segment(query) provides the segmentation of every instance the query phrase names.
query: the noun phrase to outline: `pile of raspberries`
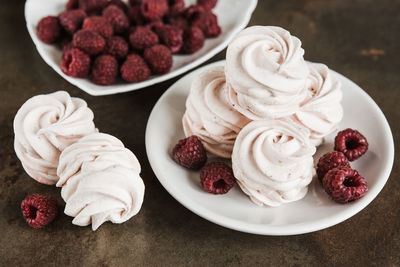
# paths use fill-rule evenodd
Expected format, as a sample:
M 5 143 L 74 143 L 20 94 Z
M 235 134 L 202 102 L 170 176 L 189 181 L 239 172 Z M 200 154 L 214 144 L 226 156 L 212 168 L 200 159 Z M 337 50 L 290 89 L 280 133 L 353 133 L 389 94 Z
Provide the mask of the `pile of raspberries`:
M 57 16 L 48 16 L 41 19 L 37 26 L 37 34 L 39 39 L 47 44 L 58 44 L 62 50 L 61 70 L 68 76 L 80 78 L 90 77 L 91 81 L 99 85 L 113 85 L 119 76 L 128 83 L 140 82 L 148 79 L 152 74 L 157 75 L 168 73 L 172 67 L 173 61 L 172 54 L 193 54 L 204 46 L 205 38 L 211 38 L 219 36 L 221 32 L 217 17 L 212 11 L 218 0 L 198 0 L 196 5 L 185 7 L 184 0 L 130 0 L 128 5 L 121 0 L 69 0 L 66 5 L 66 10 Z

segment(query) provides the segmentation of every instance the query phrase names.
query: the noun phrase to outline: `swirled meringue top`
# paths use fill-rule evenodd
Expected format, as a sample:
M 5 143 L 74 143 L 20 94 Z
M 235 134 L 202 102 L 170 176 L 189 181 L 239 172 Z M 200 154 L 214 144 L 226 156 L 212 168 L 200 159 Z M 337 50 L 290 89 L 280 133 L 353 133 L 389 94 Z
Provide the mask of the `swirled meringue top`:
M 226 58 L 226 72 L 227 82 L 230 88 L 230 97 L 231 101 L 239 111 L 253 120 L 257 120 L 267 118 L 278 118 L 288 116 L 296 112 L 300 102 L 304 100 L 306 80 L 309 71 L 303 57 L 305 51 L 301 47 L 301 41 L 282 28 L 273 26 L 253 26 L 242 31 L 231 43 L 228 47 Z
M 239 134 L 235 143 L 232 155 L 232 167 L 235 175 L 242 190 L 250 197 L 252 201 L 259 205 L 279 206 L 284 203 L 296 201 L 304 197 L 307 192 L 307 188 L 312 179 L 314 173 L 313 162 L 313 155 L 317 149 L 310 142 L 308 130 L 295 122 L 291 121 L 277 120 L 266 120 L 262 121 L 254 121 L 245 126 Z
M 209 68 L 194 79 L 191 85 L 191 90 L 186 102 L 186 111 L 183 117 L 183 127 L 186 136 L 197 135 L 202 141 L 206 149 L 210 152 L 221 157 L 230 158 L 232 151 L 234 142 L 238 133 L 249 121 L 245 116 L 234 110 L 227 100 L 224 67 L 218 66 Z
M 65 214 L 74 217 L 73 224 L 84 226 L 92 224 L 92 229 L 96 230 L 100 225 L 106 221 L 110 221 L 114 223 L 123 223 L 138 213 L 142 205 L 144 196 L 144 184 L 139 174 L 141 170 L 140 165 L 135 155 L 123 145 L 121 141 L 111 135 L 99 133 L 95 133 L 81 139 L 76 143 L 70 146 L 63 151 L 60 157 L 60 161 L 57 172 L 60 178 L 56 186 L 62 186 L 61 193 L 62 197 L 66 203 Z
M 305 101 L 301 104 L 300 109 L 293 117 L 311 131 L 311 140 L 314 145 L 318 145 L 322 143 L 323 138 L 337 129 L 339 123 L 343 117 L 343 109 L 341 103 L 342 97 L 341 84 L 330 72 L 327 66 L 323 64 L 313 63 L 308 63 L 310 71 L 307 84 L 308 95 Z
M 33 97 L 24 103 L 18 111 L 14 120 L 14 130 L 15 136 L 14 147 L 17 155 L 27 173 L 33 178 L 39 182 L 46 184 L 55 184 L 58 180 L 56 173 L 60 152 L 70 145 L 86 135 L 96 132 L 95 126 L 93 122 L 94 117 L 93 113 L 84 100 L 77 98 L 71 98 L 67 92 L 63 91 L 60 91 L 46 95 L 38 95 Z

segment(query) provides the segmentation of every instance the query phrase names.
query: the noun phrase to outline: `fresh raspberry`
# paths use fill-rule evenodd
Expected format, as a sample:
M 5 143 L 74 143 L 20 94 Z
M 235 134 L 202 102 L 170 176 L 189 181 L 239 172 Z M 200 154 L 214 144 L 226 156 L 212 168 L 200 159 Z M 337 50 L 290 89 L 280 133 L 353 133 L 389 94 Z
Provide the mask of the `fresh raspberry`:
M 133 82 L 131 83 L 143 81 L 148 79 L 151 73 L 150 69 L 149 68 L 143 59 L 143 58 L 138 55 L 134 54 L 132 54 L 128 56 L 126 60 L 121 67 L 121 75 L 124 80 L 128 82 Z
M 367 152 L 368 148 L 368 143 L 366 138 L 359 132 L 355 130 L 348 128 L 338 133 L 335 139 L 335 150 L 343 153 L 347 157 L 349 161 L 353 161 L 359 158 Z
M 66 10 L 71 10 L 80 8 L 79 7 L 79 0 L 69 0 L 66 5 Z
M 59 38 L 61 34 L 61 29 L 58 18 L 54 16 L 49 16 L 42 18 L 39 22 L 37 26 L 37 34 L 39 39 L 45 43 L 50 44 L 55 43 Z
M 192 5 L 187 8 L 186 9 L 184 13 L 185 18 L 190 21 L 194 18 L 200 14 L 205 12 L 206 11 L 202 6 L 198 5 Z
M 105 18 L 98 16 L 93 16 L 85 19 L 83 23 L 82 29 L 90 30 L 95 32 L 99 34 L 105 38 L 109 38 L 109 37 L 113 36 L 114 31 L 112 26 Z
M 121 37 L 117 36 L 113 36 L 107 40 L 105 51 L 106 53 L 111 55 L 117 58 L 117 59 L 121 59 L 125 58 L 128 52 L 129 48 L 128 43 Z
M 128 18 L 122 9 L 115 5 L 110 5 L 104 9 L 103 12 L 103 17 L 105 17 L 108 22 L 113 26 L 114 30 L 115 33 L 119 34 L 124 32 L 129 29 L 129 20 Z
M 102 85 L 109 85 L 114 84 L 116 79 L 118 75 L 118 63 L 114 56 L 106 55 L 99 55 L 94 62 L 92 69 L 92 81 L 97 84 Z
M 65 48 L 62 57 L 61 66 L 61 70 L 66 74 L 69 76 L 74 77 L 83 78 L 88 76 L 90 69 L 90 65 L 91 61 L 89 56 L 77 48 L 73 48 L 69 49 Z
M 317 174 L 320 181 L 322 181 L 323 178 L 328 171 L 334 168 L 339 167 L 350 167 L 348 160 L 344 154 L 340 152 L 334 151 L 327 153 L 320 158 L 317 165 Z
M 176 16 L 178 17 L 168 17 L 167 20 L 169 25 L 177 27 L 183 30 L 184 30 L 189 26 L 189 22 L 188 21 L 185 17 L 181 16 Z
M 138 26 L 133 28 L 129 36 L 130 43 L 133 48 L 141 51 L 147 48 L 151 47 L 156 44 L 159 43 L 159 39 L 157 35 L 152 31 L 146 27 L 142 26 Z
M 38 194 L 34 194 L 29 196 L 28 196 L 22 201 L 21 206 L 21 210 L 24 217 L 26 221 L 31 227 L 36 228 L 41 228 L 53 221 L 57 214 L 58 210 L 57 200 L 51 196 L 47 196 Z
M 161 41 L 161 43 L 165 44 L 171 51 L 172 53 L 176 53 L 179 52 L 183 44 L 183 37 L 182 39 L 183 34 L 183 30 L 177 27 L 169 25 L 165 25 L 165 26 L 155 29 Z
M 173 62 L 172 54 L 170 49 L 167 47 L 163 45 L 156 45 L 149 48 L 147 48 L 144 52 L 144 58 L 145 60 L 154 74 L 164 74 L 169 72 L 172 66 Z
M 218 1 L 219 0 L 197 0 L 197 4 L 202 6 L 203 7 L 207 10 L 209 10 L 213 9 L 216 5 Z
M 322 184 L 326 192 L 335 201 L 342 204 L 359 199 L 365 195 L 368 190 L 368 187 L 365 178 L 360 175 L 357 171 L 352 169 L 348 167 L 339 167 L 331 170 L 326 174 L 322 180 Z
M 161 20 L 164 15 L 168 12 L 168 5 L 167 0 L 142 0 L 141 6 L 141 10 L 143 17 L 150 21 L 157 20 Z
M 97 33 L 93 31 L 87 30 L 81 30 L 77 32 L 76 32 L 73 37 L 73 42 L 74 46 L 89 54 L 90 55 L 95 55 L 100 53 L 103 52 L 106 44 L 106 42 L 102 36 Z
M 100 11 L 104 8 L 106 7 L 110 0 L 79 0 L 79 8 L 84 10 L 87 12 L 96 12 Z
M 170 16 L 177 16 L 183 14 L 185 10 L 185 4 L 184 0 L 168 0 L 169 7 L 169 11 L 168 12 Z
M 59 16 L 59 20 L 61 25 L 68 33 L 72 34 L 76 32 L 76 31 L 80 29 L 83 21 L 86 17 L 87 16 L 86 12 L 80 9 L 76 10 L 69 10 L 62 12 Z
M 156 33 L 158 32 L 156 31 L 165 25 L 162 20 L 156 20 L 158 21 L 153 21 L 147 24 L 145 27 Z
M 204 46 L 205 41 L 205 37 L 201 29 L 197 27 L 190 27 L 186 29 L 185 30 L 183 36 L 183 44 L 184 42 L 182 49 L 184 53 L 190 54 L 194 53 L 199 50 Z
M 127 13 L 129 8 L 128 7 L 126 3 L 121 0 L 111 0 L 108 5 L 114 5 L 118 7 L 126 13 Z
M 132 24 L 132 25 L 137 26 L 143 25 L 145 24 L 145 20 L 142 15 L 141 12 L 140 6 L 132 6 L 128 11 L 128 16 Z
M 216 37 L 221 34 L 221 29 L 218 23 L 218 19 L 217 16 L 210 11 L 211 12 L 204 12 L 200 13 L 191 20 L 191 25 L 199 27 L 203 32 L 206 37 Z
M 200 177 L 202 188 L 207 192 L 214 194 L 226 194 L 235 184 L 236 180 L 233 174 L 232 168 L 228 166 L 222 162 L 214 162 L 208 164 L 201 170 Z
M 173 158 L 177 163 L 186 168 L 194 170 L 197 170 L 203 167 L 207 160 L 207 156 L 206 151 L 203 145 L 198 137 L 193 135 L 185 139 L 180 140 L 177 145 L 173 149 L 173 153 L 172 151 Z

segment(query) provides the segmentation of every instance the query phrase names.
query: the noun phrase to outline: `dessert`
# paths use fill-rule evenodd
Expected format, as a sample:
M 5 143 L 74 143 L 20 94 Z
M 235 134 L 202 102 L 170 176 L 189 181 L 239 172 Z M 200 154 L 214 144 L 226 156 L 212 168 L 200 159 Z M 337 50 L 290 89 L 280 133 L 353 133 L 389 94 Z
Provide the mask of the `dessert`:
M 81 226 L 92 224 L 92 229 L 95 230 L 106 221 L 110 221 L 114 223 L 122 223 L 128 220 L 139 212 L 143 201 L 145 187 L 140 175 L 141 167 L 135 155 L 123 145 L 121 141 L 111 135 L 100 133 L 95 133 L 84 137 L 64 150 L 60 157 L 60 161 L 57 172 L 60 178 L 56 185 L 61 188 L 61 195 L 66 203 L 65 214 L 74 217 L 72 223 Z
M 204 166 L 207 160 L 207 156 L 206 151 L 200 139 L 196 136 L 190 136 L 187 138 L 183 139 L 178 142 L 173 149 L 172 154 L 174 160 L 180 165 L 186 168 L 193 170 L 197 170 Z
M 259 205 L 278 206 L 285 203 L 299 200 L 305 196 L 314 173 L 313 162 L 313 156 L 316 150 L 315 146 L 311 144 L 309 136 L 309 131 L 305 128 L 293 121 L 277 120 L 263 120 L 251 122 L 242 129 L 237 138 L 233 149 L 232 158 L 232 166 L 234 174 L 240 187 L 250 198 L 255 203 Z
M 64 149 L 86 135 L 96 132 L 95 126 L 93 122 L 93 113 L 87 106 L 86 102 L 82 99 L 70 97 L 68 93 L 64 91 L 60 91 L 46 95 L 42 95 L 34 96 L 23 104 L 16 114 L 14 121 L 14 128 L 15 138 L 14 145 L 15 151 L 25 170 L 31 177 L 41 183 L 52 185 L 56 183 L 59 179 L 56 172 L 60 154 Z
M 359 158 L 367 152 L 369 144 L 367 140 L 359 131 L 348 128 L 338 133 L 335 139 L 335 150 L 343 153 L 347 157 L 349 161 L 353 161 Z
M 214 194 L 225 194 L 233 187 L 236 182 L 236 180 L 233 174 L 232 168 L 222 162 L 213 162 L 206 165 L 201 171 L 200 175 L 200 179 L 202 187 L 206 192 Z
M 21 206 L 21 210 L 24 218 L 28 225 L 34 228 L 41 228 L 52 222 L 58 213 L 58 209 L 57 200 L 51 196 L 47 196 L 38 194 L 35 194 L 28 196 L 22 201 Z

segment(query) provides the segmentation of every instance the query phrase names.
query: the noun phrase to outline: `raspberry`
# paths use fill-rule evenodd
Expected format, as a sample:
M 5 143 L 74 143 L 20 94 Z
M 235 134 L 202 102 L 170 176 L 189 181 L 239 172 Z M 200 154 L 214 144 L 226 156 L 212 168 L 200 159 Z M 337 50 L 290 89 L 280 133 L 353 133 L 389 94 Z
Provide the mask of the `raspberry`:
M 168 4 L 166 0 L 142 0 L 141 7 L 141 12 L 144 18 L 145 18 L 150 21 L 157 20 L 161 20 L 164 15 L 168 12 Z
M 100 11 L 105 7 L 106 7 L 109 2 L 109 0 L 79 0 L 79 8 L 84 10 L 87 12 L 95 12 Z
M 191 54 L 199 50 L 204 46 L 205 38 L 203 33 L 201 29 L 197 27 L 190 27 L 186 29 L 185 30 L 183 36 L 183 44 L 184 42 L 182 49 L 184 53 Z
M 192 19 L 191 24 L 192 26 L 196 26 L 200 28 L 203 32 L 206 37 L 215 37 L 221 34 L 221 29 L 218 23 L 218 21 L 217 16 L 210 11 L 211 12 L 204 12 L 200 13 Z
M 342 204 L 359 199 L 365 195 L 368 190 L 368 187 L 364 177 L 361 176 L 357 171 L 352 169 L 348 167 L 339 167 L 331 170 L 326 174 L 322 180 L 322 184 L 326 192 L 335 201 Z
M 37 194 L 32 195 L 28 196 L 22 201 L 21 206 L 21 210 L 24 217 L 26 221 L 31 227 L 36 228 L 41 228 L 53 221 L 57 214 L 58 210 L 57 200 L 53 197 Z
M 202 6 L 198 5 L 191 5 L 185 10 L 184 15 L 189 21 L 200 14 L 205 12 L 205 10 Z
M 102 85 L 110 85 L 115 83 L 116 78 L 118 75 L 118 63 L 114 56 L 107 55 L 99 55 L 94 62 L 92 70 L 92 81 L 97 84 Z
M 128 12 L 128 8 L 127 4 L 126 4 L 121 0 L 111 0 L 109 4 L 110 5 L 114 5 L 118 7 L 126 13 Z
M 173 158 L 177 163 L 186 168 L 194 170 L 197 170 L 204 166 L 207 160 L 207 156 L 206 151 L 203 145 L 198 137 L 193 135 L 185 139 L 180 140 L 177 145 L 173 149 L 173 153 L 172 151 Z
M 129 0 L 130 7 L 131 6 L 140 5 L 142 1 L 143 0 Z
M 61 28 L 59 24 L 59 19 L 56 17 L 52 16 L 49 16 L 42 18 L 39 22 L 37 26 L 37 34 L 39 39 L 45 43 L 50 44 L 55 43 L 59 38 L 61 34 Z
M 83 21 L 87 15 L 85 11 L 79 9 L 77 10 L 69 10 L 62 12 L 59 16 L 60 23 L 63 28 L 69 33 L 72 34 L 79 30 L 81 26 Z
M 149 48 L 147 48 L 144 52 L 144 58 L 147 63 L 154 74 L 164 74 L 169 72 L 172 66 L 173 62 L 172 54 L 168 47 L 167 47 L 163 45 L 156 45 Z
M 189 22 L 185 18 L 181 16 L 176 16 L 178 17 L 168 17 L 167 20 L 169 25 L 177 27 L 183 30 L 185 29 L 189 26 Z
M 157 30 L 164 26 L 164 25 L 163 21 L 157 20 L 158 21 L 153 21 L 147 24 L 145 27 L 149 29 L 154 32 L 157 32 Z
M 125 32 L 129 27 L 129 20 L 128 18 L 122 9 L 115 5 L 110 5 L 104 9 L 103 12 L 103 17 L 105 17 L 108 22 L 113 26 L 115 33 L 119 34 Z
M 156 44 L 159 42 L 158 36 L 156 34 L 146 27 L 142 26 L 138 26 L 133 28 L 129 36 L 130 43 L 134 49 L 141 50 L 143 50 Z
M 213 9 L 216 5 L 218 1 L 219 0 L 197 0 L 197 4 L 200 5 L 206 9 L 209 10 Z
M 182 14 L 185 10 L 185 4 L 184 0 L 170 0 L 168 1 L 169 7 L 169 15 L 173 16 L 177 16 Z
M 111 55 L 117 58 L 117 59 L 121 59 L 125 58 L 128 52 L 129 48 L 128 43 L 121 37 L 117 36 L 113 36 L 107 40 L 105 51 L 106 53 Z
M 80 8 L 79 7 L 79 0 L 69 0 L 66 5 L 66 10 L 71 10 Z
M 132 6 L 128 11 L 128 16 L 133 25 L 137 26 L 145 24 L 145 20 L 142 15 L 141 12 L 140 6 Z
M 340 152 L 334 151 L 327 153 L 320 158 L 317 165 L 317 174 L 320 181 L 322 181 L 323 178 L 328 171 L 334 168 L 339 167 L 350 167 L 348 160 L 344 154 Z
M 157 33 L 162 43 L 166 45 L 171 51 L 172 53 L 176 53 L 179 52 L 183 44 L 183 40 L 182 38 L 183 34 L 183 30 L 177 27 L 169 25 L 164 26 L 157 29 Z
M 348 128 L 338 133 L 335 139 L 335 150 L 343 153 L 347 157 L 349 161 L 353 161 L 359 158 L 367 152 L 368 148 L 368 143 L 366 138 L 359 132 L 355 130 Z
M 104 18 L 99 16 L 91 16 L 93 17 L 86 18 L 83 23 L 82 29 L 90 30 L 95 32 L 99 34 L 105 38 L 108 38 L 112 36 L 114 32 L 112 25 Z
M 232 168 L 228 166 L 222 162 L 214 162 L 208 164 L 201 170 L 200 177 L 202 188 L 207 192 L 214 194 L 226 194 L 235 184 L 236 180 L 233 174 Z
M 103 52 L 106 44 L 106 42 L 102 36 L 93 31 L 87 30 L 81 30 L 77 32 L 76 32 L 73 37 L 73 45 L 78 48 L 87 53 L 90 55 L 94 55 Z
M 128 82 L 138 82 L 143 81 L 148 79 L 151 73 L 149 68 L 143 59 L 143 58 L 138 55 L 134 54 L 128 56 L 126 60 L 123 64 L 121 68 L 121 75 L 124 80 Z
M 74 77 L 82 78 L 86 77 L 89 73 L 90 69 L 90 63 L 91 61 L 89 56 L 77 48 L 73 48 L 69 49 L 64 47 L 64 51 L 62 57 L 61 66 L 61 70 L 66 74 L 69 76 Z

